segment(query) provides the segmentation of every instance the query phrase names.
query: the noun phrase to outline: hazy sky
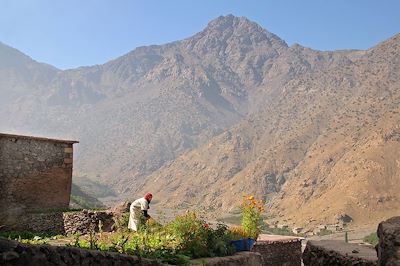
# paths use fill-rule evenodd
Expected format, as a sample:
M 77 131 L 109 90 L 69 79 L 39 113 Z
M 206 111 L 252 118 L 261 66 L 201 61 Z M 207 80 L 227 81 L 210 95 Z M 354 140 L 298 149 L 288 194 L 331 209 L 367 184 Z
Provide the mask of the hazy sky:
M 101 64 L 124 54 L 139 46 L 165 43 L 186 38 L 202 30 L 209 21 L 221 15 L 232 14 L 238 16 L 244 16 L 285 40 L 289 45 L 296 43 L 319 50 L 354 49 L 367 49 L 400 32 L 400 0 L 277 0 L 273 1 L 263 0 L 107 0 L 0 0 L 0 41 L 21 51 L 38 61 L 47 63 L 62 69 L 88 65 Z

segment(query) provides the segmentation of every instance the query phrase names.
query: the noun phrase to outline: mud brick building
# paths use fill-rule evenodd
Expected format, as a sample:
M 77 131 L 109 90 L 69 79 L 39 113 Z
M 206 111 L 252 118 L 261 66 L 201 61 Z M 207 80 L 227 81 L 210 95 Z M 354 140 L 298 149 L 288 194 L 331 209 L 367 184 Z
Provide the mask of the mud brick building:
M 43 212 L 50 209 L 65 208 L 69 207 L 72 180 L 73 158 L 73 144 L 79 142 L 70 140 L 51 139 L 38 137 L 16 135 L 0 133 L 0 226 L 8 229 L 15 228 L 16 225 L 21 224 L 22 218 L 26 213 L 39 212 Z

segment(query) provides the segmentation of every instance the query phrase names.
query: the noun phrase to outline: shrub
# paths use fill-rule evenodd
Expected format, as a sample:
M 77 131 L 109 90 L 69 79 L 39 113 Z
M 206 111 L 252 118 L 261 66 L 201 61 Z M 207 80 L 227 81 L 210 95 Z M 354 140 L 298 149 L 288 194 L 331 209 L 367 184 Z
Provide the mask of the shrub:
M 128 229 L 128 225 L 130 214 L 129 212 L 125 212 L 119 217 L 114 218 L 114 222 L 113 229 L 119 231 L 127 231 Z
M 329 235 L 333 233 L 331 230 L 325 229 L 321 229 L 319 233 L 317 234 L 320 236 Z
M 172 235 L 176 237 L 180 244 L 180 248 L 185 254 L 194 258 L 203 257 L 207 256 L 207 227 L 205 221 L 198 218 L 195 212 L 188 212 L 183 215 L 177 216 L 174 221 L 167 225 L 167 231 Z
M 285 228 L 276 228 L 270 227 L 264 223 L 264 225 L 260 228 L 262 229 L 261 231 L 265 233 L 279 235 L 295 236 L 296 234 L 292 232 L 292 231 L 289 227 Z
M 376 232 L 372 233 L 368 235 L 363 238 L 363 241 L 372 245 L 375 246 L 379 243 L 379 239 Z
M 264 204 L 262 201 L 258 201 L 252 196 L 244 196 L 241 207 L 243 216 L 242 219 L 242 224 L 244 231 L 249 238 L 257 239 L 260 232 L 260 227 L 262 223 L 261 215 L 264 210 Z

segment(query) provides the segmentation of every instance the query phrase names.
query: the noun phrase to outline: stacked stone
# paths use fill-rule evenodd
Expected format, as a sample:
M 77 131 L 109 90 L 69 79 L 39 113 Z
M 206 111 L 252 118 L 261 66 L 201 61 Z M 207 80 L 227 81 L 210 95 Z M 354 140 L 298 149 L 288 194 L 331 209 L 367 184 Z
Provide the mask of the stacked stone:
M 90 233 L 91 231 L 98 232 L 100 228 L 98 227 L 101 223 L 101 230 L 106 231 L 110 231 L 113 224 L 114 224 L 113 215 L 112 213 L 104 211 L 96 211 L 84 210 L 80 212 L 68 212 L 63 214 L 64 224 L 64 230 L 66 234 L 73 234 L 77 233 L 86 234 Z
M 17 226 L 17 230 L 22 231 L 39 232 L 55 234 L 65 234 L 64 227 L 64 221 L 62 212 L 54 212 L 52 213 L 35 213 L 27 214 L 21 217 Z
M 40 266 L 45 265 L 49 266 L 70 265 L 100 265 L 104 266 L 113 265 L 132 265 L 155 266 L 167 265 L 154 260 L 145 259 L 135 256 L 126 255 L 113 252 L 105 252 L 69 247 L 42 245 L 34 245 L 22 244 L 16 241 L 6 239 L 0 237 L 0 265 L 9 265 Z
M 301 253 L 302 255 L 301 246 L 301 240 L 297 238 L 288 238 L 282 237 L 282 239 L 271 240 L 263 239 L 262 234 L 257 240 L 251 251 L 261 253 L 263 260 L 263 265 L 276 265 L 297 266 L 301 266 Z
M 114 224 L 113 212 L 104 211 L 96 211 L 82 210 L 84 211 L 70 212 L 60 212 L 38 213 L 29 213 L 19 219 L 18 224 L 14 225 L 14 230 L 57 234 L 72 234 L 76 233 L 87 234 L 91 231 L 98 232 L 99 230 L 99 224 L 101 224 L 101 230 L 105 232 L 111 231 Z

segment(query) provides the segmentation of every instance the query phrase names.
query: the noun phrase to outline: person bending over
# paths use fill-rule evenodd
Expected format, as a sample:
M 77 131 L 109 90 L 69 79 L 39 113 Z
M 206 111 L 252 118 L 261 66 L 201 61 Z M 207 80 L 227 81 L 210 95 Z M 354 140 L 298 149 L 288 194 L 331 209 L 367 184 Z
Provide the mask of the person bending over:
M 130 206 L 130 215 L 129 219 L 128 228 L 134 230 L 134 231 L 138 231 L 141 226 L 149 219 L 150 219 L 150 215 L 148 214 L 149 204 L 151 202 L 152 198 L 153 197 L 151 193 L 146 193 L 144 197 L 134 200 Z

